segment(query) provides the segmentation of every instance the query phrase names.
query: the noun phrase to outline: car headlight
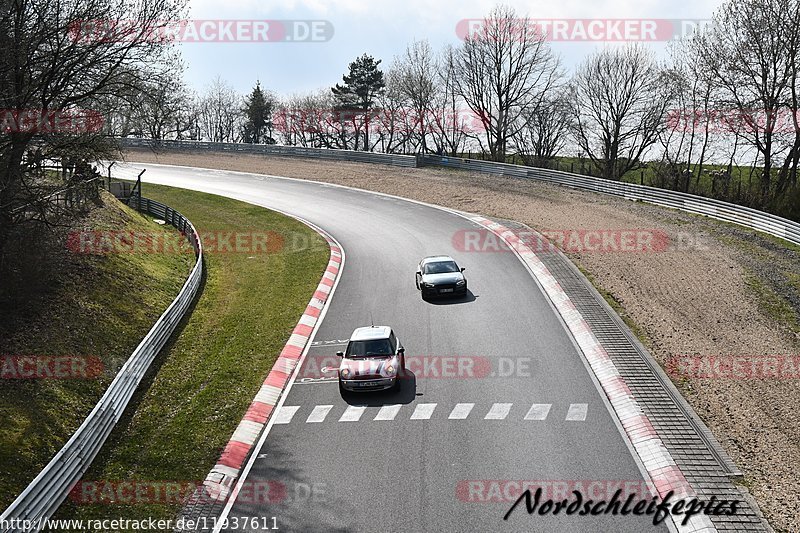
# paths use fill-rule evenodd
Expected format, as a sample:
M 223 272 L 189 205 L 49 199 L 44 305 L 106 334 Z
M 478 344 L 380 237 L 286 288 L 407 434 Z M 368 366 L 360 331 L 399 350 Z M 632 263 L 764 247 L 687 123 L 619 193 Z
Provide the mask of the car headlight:
M 427 288 L 433 288 L 435 284 L 427 282 L 423 282 L 422 285 Z
M 384 369 L 385 374 L 389 377 L 394 377 L 396 374 L 397 370 L 395 366 L 390 364 Z
M 456 282 L 456 285 L 461 286 L 465 285 L 466 283 L 466 281 L 462 279 Z
M 340 374 L 343 379 L 347 379 L 350 377 L 351 371 L 347 368 L 345 368 L 340 371 Z

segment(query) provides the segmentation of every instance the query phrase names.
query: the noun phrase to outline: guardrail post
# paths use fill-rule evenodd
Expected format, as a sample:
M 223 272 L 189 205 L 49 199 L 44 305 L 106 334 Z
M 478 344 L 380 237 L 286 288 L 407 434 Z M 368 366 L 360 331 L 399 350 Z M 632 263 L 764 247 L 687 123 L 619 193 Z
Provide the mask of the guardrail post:
M 141 179 L 142 175 L 147 171 L 144 169 L 138 174 L 136 185 L 135 183 L 134 189 L 137 191 L 138 209 L 141 213 L 142 207 L 142 194 Z
M 108 185 L 107 189 L 110 193 L 112 177 L 111 172 L 112 167 L 116 164 L 116 161 L 112 161 L 107 170 L 108 170 Z

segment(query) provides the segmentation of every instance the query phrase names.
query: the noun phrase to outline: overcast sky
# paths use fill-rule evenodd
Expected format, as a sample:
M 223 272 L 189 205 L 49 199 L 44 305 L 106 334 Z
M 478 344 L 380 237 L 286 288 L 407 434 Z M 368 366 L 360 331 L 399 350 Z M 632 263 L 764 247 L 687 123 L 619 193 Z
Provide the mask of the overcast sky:
M 259 78 L 264 87 L 281 94 L 300 93 L 331 86 L 340 81 L 350 61 L 365 52 L 383 61 L 384 68 L 414 40 L 427 39 L 436 51 L 446 44 L 459 44 L 456 27 L 460 20 L 484 18 L 497 2 L 486 0 L 190 0 L 190 19 L 209 20 L 324 20 L 324 27 L 334 29 L 332 38 L 324 42 L 260 42 L 240 43 L 222 42 L 182 43 L 181 48 L 187 68 L 185 78 L 190 87 L 201 92 L 218 74 L 240 92 L 248 92 Z M 503 4 L 513 6 L 519 15 L 527 15 L 535 19 L 582 20 L 579 26 L 587 28 L 591 19 L 686 20 L 688 28 L 694 20 L 708 20 L 722 0 L 698 0 L 685 4 L 671 0 L 595 0 L 591 3 L 577 0 L 535 1 L 506 0 Z M 552 42 L 553 50 L 561 56 L 566 67 L 571 70 L 593 50 L 606 45 L 602 42 L 580 42 L 560 40 Z M 663 56 L 668 42 L 659 41 L 647 44 Z M 594 32 L 604 27 L 613 34 L 612 25 L 591 27 Z M 570 23 L 570 31 L 576 31 L 574 22 Z M 302 23 L 296 30 L 302 33 Z

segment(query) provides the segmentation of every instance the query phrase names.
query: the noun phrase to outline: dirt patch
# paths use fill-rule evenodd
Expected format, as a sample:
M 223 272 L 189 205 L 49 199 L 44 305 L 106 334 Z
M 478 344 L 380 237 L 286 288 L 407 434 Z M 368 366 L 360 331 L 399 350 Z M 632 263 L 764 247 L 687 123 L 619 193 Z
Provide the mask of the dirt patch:
M 154 154 L 148 151 L 130 151 L 125 157 L 132 161 L 183 165 L 269 174 L 335 183 L 393 194 L 481 214 L 520 221 L 540 231 L 555 230 L 565 237 L 567 256 L 592 276 L 596 284 L 613 297 L 644 337 L 646 345 L 663 366 L 675 356 L 698 356 L 705 362 L 720 356 L 797 356 L 800 352 L 798 317 L 800 310 L 800 253 L 754 232 L 694 215 L 602 195 L 566 189 L 537 182 L 443 169 L 410 169 L 353 163 L 308 161 L 264 156 L 188 153 Z M 778 531 L 800 531 L 800 515 L 794 510 L 800 483 L 796 473 L 800 468 L 800 382 L 796 374 L 788 379 L 733 379 L 725 377 L 700 378 L 685 374 L 672 379 L 745 474 L 744 481 L 772 525 Z M 586 251 L 581 238 L 570 244 L 569 237 L 588 235 L 580 230 L 600 231 L 613 237 L 618 230 L 639 230 L 667 236 L 665 248 L 655 246 L 656 251 L 623 252 L 606 245 L 605 251 Z

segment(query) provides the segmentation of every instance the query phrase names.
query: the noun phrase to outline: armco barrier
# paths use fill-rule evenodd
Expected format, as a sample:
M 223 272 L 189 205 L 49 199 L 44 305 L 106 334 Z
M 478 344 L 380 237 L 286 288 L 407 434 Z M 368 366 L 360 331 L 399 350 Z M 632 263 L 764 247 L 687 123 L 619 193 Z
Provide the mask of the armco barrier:
M 151 363 L 173 333 L 197 294 L 201 282 L 203 265 L 202 244 L 194 227 L 188 219 L 170 207 L 146 198 L 141 198 L 141 209 L 166 221 L 184 233 L 190 241 L 196 253 L 196 263 L 178 295 L 140 343 L 122 367 L 98 403 L 66 444 L 18 497 L 0 516 L 0 523 L 5 524 L 4 532 L 38 531 L 42 526 L 43 520 L 52 516 L 65 499 L 69 492 L 86 471 L 117 423 Z M 27 528 L 22 527 L 23 520 L 33 524 Z M 138 197 L 132 200 L 138 205 Z M 16 523 L 14 527 L 7 526 Z
M 781 217 L 746 207 L 713 199 L 675 191 L 546 169 L 462 158 L 426 154 L 415 156 L 398 155 L 370 152 L 361 152 L 307 148 L 288 146 L 201 142 L 191 141 L 154 141 L 147 139 L 124 138 L 119 140 L 123 147 L 151 148 L 154 142 L 164 149 L 242 152 L 305 158 L 365 162 L 408 167 L 437 166 L 482 172 L 498 175 L 538 180 L 574 188 L 613 195 L 699 214 L 751 228 L 800 245 L 800 224 Z
M 745 226 L 800 245 L 800 224 L 781 217 L 746 207 L 700 196 L 635 184 L 584 176 L 560 171 L 460 158 L 429 155 L 419 156 L 420 165 L 440 166 L 544 181 L 569 187 L 618 196 L 631 200 L 636 200 L 686 211 Z
M 328 160 L 363 162 L 405 167 L 417 167 L 416 156 L 399 155 L 382 153 L 310 148 L 291 146 L 238 143 L 213 143 L 209 142 L 169 140 L 155 141 L 148 139 L 122 138 L 118 140 L 123 148 L 145 148 L 154 149 L 158 148 L 174 150 L 191 151 L 217 151 L 237 153 L 244 153 Z

